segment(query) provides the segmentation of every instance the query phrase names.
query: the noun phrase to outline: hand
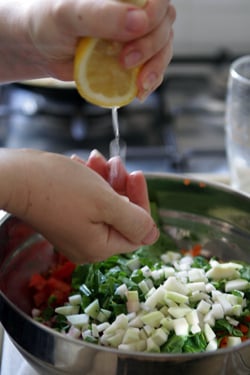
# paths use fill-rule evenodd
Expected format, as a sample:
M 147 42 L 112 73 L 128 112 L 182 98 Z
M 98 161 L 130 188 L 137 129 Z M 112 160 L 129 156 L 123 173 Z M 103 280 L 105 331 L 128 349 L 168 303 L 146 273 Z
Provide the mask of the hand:
M 111 0 L 59 0 L 55 1 L 47 0 L 26 0 L 20 8 L 19 0 L 9 0 L 8 4 L 0 5 L 0 14 L 6 13 L 7 20 L 11 11 L 15 16 L 17 25 L 22 24 L 21 30 L 25 30 L 25 41 L 15 42 L 15 62 L 20 53 L 19 65 L 27 63 L 26 74 L 36 78 L 50 76 L 67 81 L 73 80 L 73 61 L 76 47 L 79 37 L 89 36 L 96 37 L 124 42 L 124 47 L 120 55 L 121 64 L 128 68 L 134 66 L 144 64 L 138 78 L 138 98 L 143 99 L 159 86 L 163 79 L 165 70 L 172 57 L 172 45 L 173 33 L 172 26 L 176 17 L 175 8 L 171 5 L 170 0 L 148 0 L 146 6 L 142 9 L 127 3 Z M 16 74 L 12 65 L 12 75 Z M 20 66 L 15 69 L 25 69 Z M 24 44 L 30 42 L 30 46 Z
M 143 244 L 153 243 L 158 237 L 158 231 L 149 213 L 146 187 L 144 178 L 141 173 L 127 174 L 121 163 L 113 160 L 107 162 L 99 155 L 94 153 L 86 163 L 81 163 L 61 155 L 31 150 L 11 150 L 1 149 L 0 154 L 0 171 L 2 183 L 0 187 L 1 208 L 19 217 L 34 227 L 38 232 L 42 234 L 61 252 L 76 263 L 91 262 L 107 258 L 113 254 L 133 251 Z M 119 193 L 126 194 L 129 200 L 115 191 L 107 181 L 109 180 Z M 118 175 L 114 175 L 114 167 Z M 140 187 L 142 189 L 140 198 Z
M 168 0 L 149 0 L 145 9 L 139 9 L 129 4 L 116 2 L 109 0 L 102 1 L 84 0 L 64 0 L 53 2 L 43 0 L 43 6 L 39 1 L 35 2 L 35 14 L 32 14 L 30 25 L 30 34 L 34 44 L 41 52 L 48 72 L 58 78 L 64 80 L 72 80 L 73 74 L 73 59 L 78 38 L 84 36 L 91 36 L 121 41 L 125 43 L 121 56 L 121 62 L 124 66 L 129 67 L 144 64 L 138 79 L 138 97 L 142 99 L 159 86 L 162 81 L 166 67 L 169 63 L 172 56 L 172 40 L 173 36 L 172 25 L 175 19 L 175 9 Z
M 149 201 L 146 181 L 142 172 L 140 171 L 136 171 L 129 174 L 126 170 L 120 158 L 118 157 L 114 157 L 107 161 L 97 150 L 93 150 L 87 162 L 85 162 L 76 155 L 73 155 L 71 158 L 78 161 L 94 170 L 106 180 L 118 194 L 128 198 L 130 201 L 145 209 L 150 214 L 150 206 Z

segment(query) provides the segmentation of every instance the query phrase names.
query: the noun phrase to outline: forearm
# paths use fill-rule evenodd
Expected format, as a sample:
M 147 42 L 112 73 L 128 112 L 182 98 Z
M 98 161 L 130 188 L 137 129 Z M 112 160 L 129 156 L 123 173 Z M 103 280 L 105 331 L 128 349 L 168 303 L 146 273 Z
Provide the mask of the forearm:
M 22 80 L 26 79 L 42 77 L 46 75 L 40 63 L 41 59 L 37 50 L 35 49 L 27 31 L 29 0 L 24 1 L 16 0 L 0 0 L 0 51 L 1 55 L 0 64 L 0 83 L 4 83 Z
M 15 150 L 0 148 L 0 210 L 4 210 L 18 216 L 24 212 L 27 205 L 28 193 L 29 190 L 27 186 L 27 176 L 28 170 L 25 166 L 25 158 L 22 158 L 22 152 Z

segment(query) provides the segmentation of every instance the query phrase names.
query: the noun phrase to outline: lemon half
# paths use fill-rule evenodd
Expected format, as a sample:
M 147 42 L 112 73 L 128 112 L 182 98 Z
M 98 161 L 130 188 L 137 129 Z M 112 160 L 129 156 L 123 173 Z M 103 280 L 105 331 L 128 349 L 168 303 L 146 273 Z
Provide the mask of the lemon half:
M 124 106 L 130 103 L 137 95 L 137 78 L 140 68 L 125 69 L 119 61 L 119 57 L 122 47 L 121 43 L 95 38 L 88 37 L 80 39 L 76 51 L 74 65 L 74 78 L 78 92 L 84 99 L 91 103 L 102 107 L 111 108 Z M 141 7 L 145 5 L 147 0 L 127 0 L 125 1 Z

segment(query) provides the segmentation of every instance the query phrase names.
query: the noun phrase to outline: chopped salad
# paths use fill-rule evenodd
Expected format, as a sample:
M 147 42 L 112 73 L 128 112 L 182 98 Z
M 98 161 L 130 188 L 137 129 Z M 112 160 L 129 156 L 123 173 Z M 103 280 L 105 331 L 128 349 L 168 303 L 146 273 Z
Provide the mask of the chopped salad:
M 78 266 L 74 268 L 71 284 L 63 281 L 57 283 L 57 287 L 48 298 L 46 306 L 44 301 L 40 310 L 36 292 L 33 296 L 36 306 L 33 310 L 33 317 L 38 320 L 71 337 L 77 338 L 93 343 L 128 351 L 141 351 L 161 353 L 200 352 L 237 345 L 250 337 L 250 266 L 234 262 L 222 263 L 213 258 L 209 259 L 201 255 L 192 256 L 192 252 L 197 252 L 197 247 L 183 254 L 172 251 L 165 252 L 156 263 L 140 256 L 140 251 L 130 256 L 114 256 L 103 262 L 96 264 Z M 55 286 L 53 273 L 44 284 Z M 34 280 L 42 276 L 34 275 L 29 286 L 34 289 Z M 69 269 L 69 262 L 65 268 Z M 43 294 L 41 288 L 39 294 Z
M 83 340 L 91 343 L 114 348 L 124 351 L 130 351 L 162 353 L 193 353 L 209 351 L 235 346 L 250 338 L 250 264 L 236 261 L 225 262 L 207 255 L 206 250 L 199 244 L 188 250 L 174 251 L 165 247 L 161 237 L 160 242 L 152 247 L 143 247 L 131 254 L 115 255 L 102 262 L 76 266 L 60 255 L 57 266 L 44 275 L 33 275 L 29 285 L 33 297 L 34 305 L 32 316 L 37 320 L 70 337 Z

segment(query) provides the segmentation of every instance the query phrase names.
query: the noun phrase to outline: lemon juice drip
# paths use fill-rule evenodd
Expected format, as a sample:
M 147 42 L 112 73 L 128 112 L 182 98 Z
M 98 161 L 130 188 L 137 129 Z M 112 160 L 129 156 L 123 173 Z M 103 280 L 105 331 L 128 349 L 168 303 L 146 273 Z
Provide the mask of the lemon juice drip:
M 114 141 L 113 148 L 114 146 L 113 156 L 120 156 L 120 135 L 118 117 L 118 107 L 113 107 L 112 110 L 112 121 L 114 133 Z
M 120 136 L 119 126 L 118 117 L 118 108 L 120 107 L 113 107 L 112 110 L 112 121 L 114 134 L 114 138 L 110 143 L 109 147 L 110 151 L 110 157 L 119 156 L 123 162 L 124 164 L 126 161 L 126 156 L 127 146 L 125 140 L 123 140 Z

